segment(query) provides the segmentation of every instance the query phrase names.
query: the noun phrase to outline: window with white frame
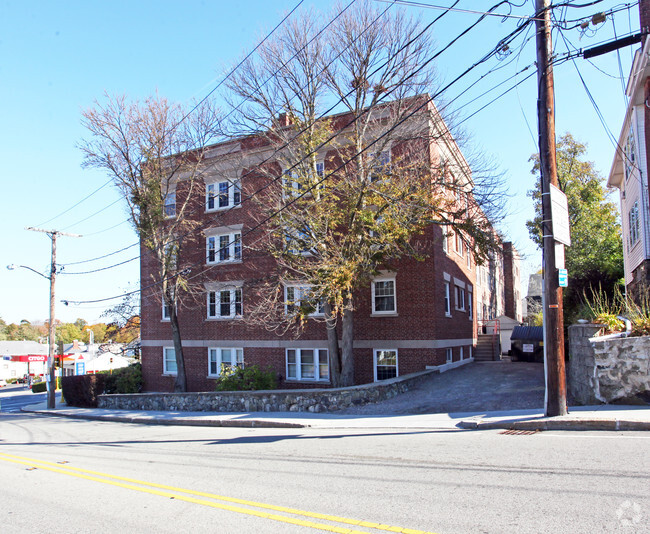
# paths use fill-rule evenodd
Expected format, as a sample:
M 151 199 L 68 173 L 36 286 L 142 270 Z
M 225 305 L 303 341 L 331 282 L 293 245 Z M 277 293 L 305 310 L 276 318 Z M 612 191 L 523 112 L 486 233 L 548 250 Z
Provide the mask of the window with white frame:
M 316 164 L 316 174 L 319 178 L 323 178 L 325 174 L 325 166 L 324 161 L 317 161 Z
M 300 180 L 299 181 L 299 176 L 295 169 L 288 169 L 283 171 L 282 186 L 283 186 L 282 190 L 283 198 L 289 198 L 299 196 L 302 192 L 302 184 Z
M 238 261 L 242 260 L 241 232 L 233 232 L 206 237 L 206 262 L 210 264 Z
M 468 291 L 467 297 L 468 311 L 468 315 L 470 320 L 473 320 L 473 293 L 472 291 Z
M 453 350 L 451 347 L 446 349 L 446 363 L 451 363 L 453 360 Z
M 312 294 L 312 288 L 308 285 L 285 285 L 285 312 L 288 316 L 294 313 L 301 307 L 306 306 L 314 310 L 309 315 L 323 315 L 324 311 L 323 310 L 322 301 L 315 301 Z
M 625 146 L 625 162 L 624 160 L 625 175 L 626 181 L 631 176 L 634 170 L 636 155 L 636 147 L 634 133 L 632 126 L 630 128 Z
M 171 318 L 170 308 L 165 302 L 163 298 L 162 305 L 162 320 L 165 321 L 169 321 Z
M 223 367 L 244 367 L 243 348 L 209 348 L 208 351 L 208 376 L 220 376 Z
M 170 217 L 175 217 L 176 213 L 176 192 L 170 192 L 165 195 L 164 204 L 164 211 L 165 217 L 172 218 Z
M 395 278 L 376 278 L 372 283 L 372 314 L 383 314 L 396 313 L 396 293 Z
M 172 347 L 163 347 L 163 374 L 177 374 L 177 365 L 175 355 L 175 349 Z
M 462 286 L 455 285 L 455 309 L 461 311 L 465 311 L 465 290 Z
M 207 296 L 207 317 L 211 319 L 225 319 L 238 317 L 242 316 L 242 290 L 239 286 L 208 291 Z
M 448 254 L 449 252 L 448 240 L 448 236 L 447 232 L 443 229 L 442 240 L 442 247 L 445 254 Z
M 226 180 L 206 185 L 206 210 L 209 211 L 230 208 L 241 204 L 241 185 L 239 180 L 230 181 Z
M 374 380 L 377 381 L 398 377 L 398 359 L 397 350 L 393 349 L 385 350 L 387 349 L 382 349 L 378 350 L 374 350 Z
M 290 254 L 301 255 L 309 255 L 314 253 L 313 241 L 310 228 L 306 228 L 304 229 L 294 229 L 285 231 L 285 238 L 286 252 Z
M 640 223 L 639 218 L 638 199 L 632 207 L 629 212 L 628 218 L 629 222 L 629 246 L 631 247 L 635 245 L 639 240 L 640 236 Z
M 286 376 L 287 380 L 311 381 L 325 381 L 329 380 L 329 368 L 328 351 L 325 349 L 292 349 L 286 349 Z
M 455 247 L 456 253 L 460 255 L 461 256 L 463 256 L 463 239 L 461 235 L 457 232 L 455 236 Z
M 445 314 L 447 317 L 451 317 L 451 310 L 450 289 L 450 282 L 446 281 L 445 280 L 444 286 L 445 284 L 445 297 L 444 301 L 445 309 Z
M 373 159 L 370 170 L 370 181 L 374 182 L 383 178 L 390 174 L 390 169 L 391 155 L 389 150 L 385 150 L 380 152 L 373 155 Z

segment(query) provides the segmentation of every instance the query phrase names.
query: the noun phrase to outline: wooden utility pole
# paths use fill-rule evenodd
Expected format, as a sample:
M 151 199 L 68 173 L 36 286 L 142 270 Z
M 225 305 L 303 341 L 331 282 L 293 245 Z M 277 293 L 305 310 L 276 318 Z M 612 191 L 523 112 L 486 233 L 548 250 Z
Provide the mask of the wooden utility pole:
M 47 367 L 49 375 L 49 380 L 47 386 L 47 409 L 55 409 L 56 378 L 55 367 L 55 294 L 56 270 L 56 244 L 57 236 L 82 237 L 79 235 L 66 233 L 53 230 L 46 230 L 30 227 L 26 230 L 42 232 L 48 234 L 52 240 L 51 262 L 49 279 L 50 281 L 50 307 L 48 355 L 48 360 Z
M 551 59 L 552 50 L 549 0 L 536 0 L 536 7 L 538 90 L 539 153 L 540 159 L 542 206 L 543 265 L 544 291 L 544 337 L 546 384 L 546 403 L 545 412 L 547 416 L 567 415 L 565 362 L 564 357 L 564 336 L 562 290 L 559 286 L 558 267 L 556 260 L 556 243 L 553 233 L 553 224 L 551 212 L 551 185 L 557 186 L 554 104 L 554 85 Z M 559 262 L 563 263 L 563 245 L 557 244 L 562 257 Z

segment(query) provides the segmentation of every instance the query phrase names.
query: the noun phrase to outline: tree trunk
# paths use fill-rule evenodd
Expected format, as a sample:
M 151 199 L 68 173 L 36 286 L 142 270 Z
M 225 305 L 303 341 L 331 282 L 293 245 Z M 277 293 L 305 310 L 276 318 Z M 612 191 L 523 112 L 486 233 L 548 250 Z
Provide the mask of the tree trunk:
M 353 312 L 351 300 L 347 300 L 344 305 L 342 324 L 342 345 L 341 378 L 340 385 L 344 387 L 354 385 L 354 365 L 353 342 L 354 338 L 353 331 Z
M 341 359 L 338 335 L 336 327 L 336 318 L 332 316 L 332 311 L 330 303 L 326 302 L 323 305 L 325 317 L 327 334 L 330 369 L 330 380 L 333 387 L 341 387 Z
M 174 384 L 174 392 L 187 392 L 187 383 L 184 362 L 184 358 L 182 346 L 180 328 L 177 315 L 175 302 L 169 302 L 167 305 L 170 312 L 170 321 L 175 354 L 175 358 L 177 367 L 177 372 Z

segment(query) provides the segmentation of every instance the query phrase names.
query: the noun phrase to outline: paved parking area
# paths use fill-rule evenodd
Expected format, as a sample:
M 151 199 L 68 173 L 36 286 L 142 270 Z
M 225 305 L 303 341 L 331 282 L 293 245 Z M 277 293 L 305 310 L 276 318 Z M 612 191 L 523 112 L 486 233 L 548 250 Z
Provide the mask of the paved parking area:
M 502 362 L 476 362 L 439 374 L 434 374 L 415 389 L 383 402 L 350 409 L 337 413 L 361 415 L 391 415 L 512 410 L 544 408 L 544 364 L 537 363 L 500 361 Z

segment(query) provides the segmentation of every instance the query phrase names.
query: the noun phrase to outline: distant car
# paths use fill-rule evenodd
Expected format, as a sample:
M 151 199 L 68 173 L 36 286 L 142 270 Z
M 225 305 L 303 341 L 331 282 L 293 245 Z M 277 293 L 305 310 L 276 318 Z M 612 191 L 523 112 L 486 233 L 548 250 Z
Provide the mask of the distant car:
M 7 384 L 6 380 L 2 379 L 0 379 L 0 387 L 8 386 L 7 385 Z

